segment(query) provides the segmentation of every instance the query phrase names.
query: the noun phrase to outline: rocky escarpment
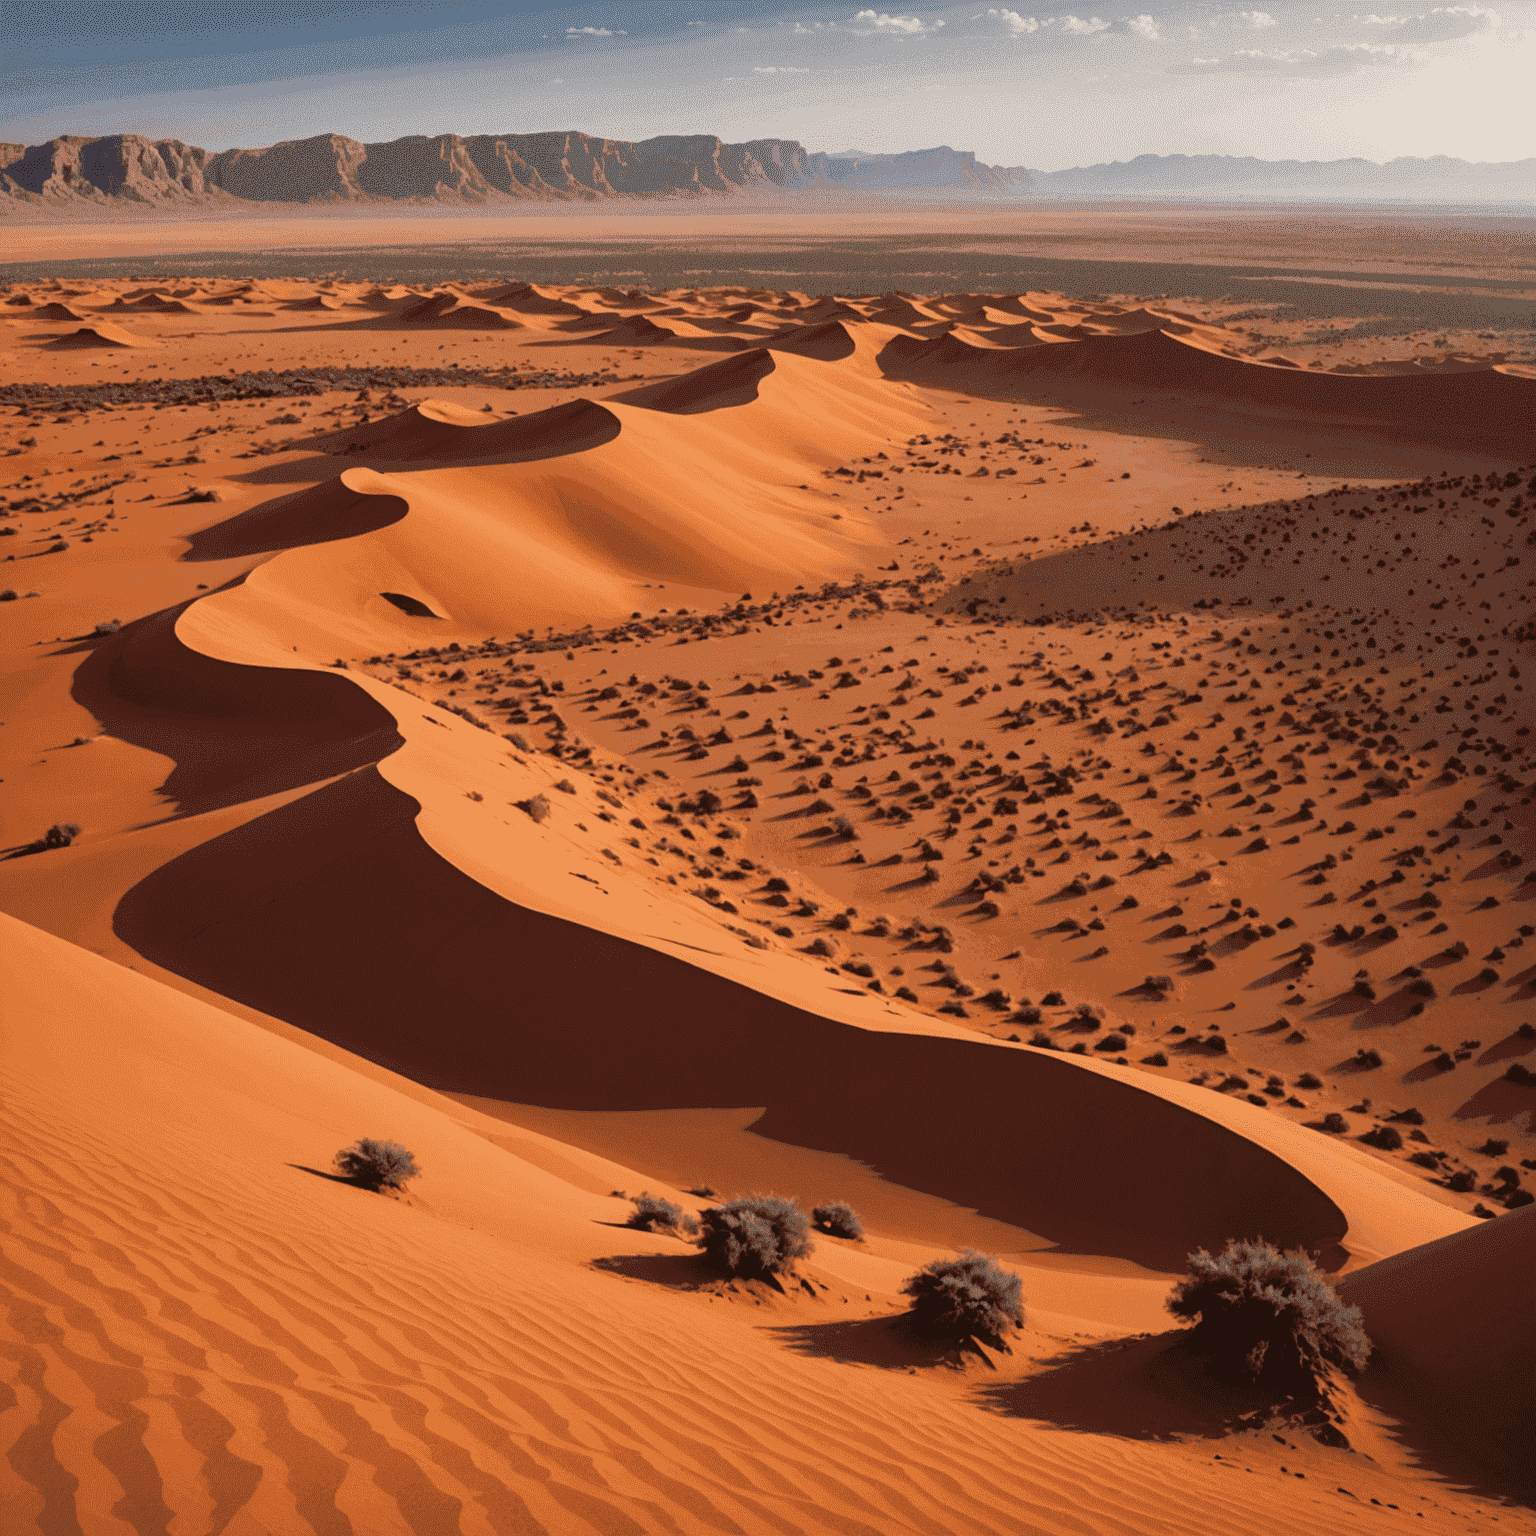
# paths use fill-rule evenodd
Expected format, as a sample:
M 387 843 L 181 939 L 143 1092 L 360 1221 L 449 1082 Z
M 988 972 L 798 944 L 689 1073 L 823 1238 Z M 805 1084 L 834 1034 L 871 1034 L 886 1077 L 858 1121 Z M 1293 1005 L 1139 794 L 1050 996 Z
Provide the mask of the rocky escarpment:
M 509 199 L 586 200 L 617 196 L 646 197 L 808 187 L 820 180 L 801 144 L 773 138 L 732 145 L 707 135 L 659 137 L 637 142 L 597 138 L 575 131 L 515 135 L 412 136 L 370 145 L 334 133 L 260 148 L 210 152 L 172 140 L 154 141 L 135 135 L 59 138 L 39 146 L 0 145 L 0 197 L 13 203 L 63 206 L 77 203 L 172 205 L 233 199 L 264 204 L 417 200 L 480 203 Z

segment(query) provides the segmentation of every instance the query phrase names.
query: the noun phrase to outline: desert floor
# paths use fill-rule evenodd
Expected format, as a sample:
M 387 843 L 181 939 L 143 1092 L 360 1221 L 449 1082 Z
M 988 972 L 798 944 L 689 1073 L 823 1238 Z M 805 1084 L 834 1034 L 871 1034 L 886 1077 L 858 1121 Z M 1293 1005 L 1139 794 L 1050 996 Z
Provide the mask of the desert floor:
M 53 1532 L 1195 1532 L 1536 1529 L 1528 1431 L 1536 1415 L 1536 867 L 1532 859 L 1536 278 L 1519 221 L 1212 212 L 1178 221 L 1145 209 L 951 230 L 619 219 L 212 224 L 16 228 L 0 311 L 0 917 L 5 947 L 0 1525 Z M 1376 1354 L 1314 1409 L 1213 1381 L 1162 1306 L 1191 1249 L 1255 1235 L 1309 1251 L 1364 1313 Z M 852 1203 L 869 1235 L 822 1238 L 789 1286 L 717 1281 L 685 1242 L 624 1225 L 642 1188 L 694 1209 L 751 1190 Z M 903 1325 L 905 1276 L 965 1246 L 996 1254 L 1023 1277 L 1029 1321 L 1005 1350 L 935 1348 Z M 369 1193 L 327 1172 L 336 1149 L 365 1134 L 405 1142 L 425 1169 L 402 1197 Z

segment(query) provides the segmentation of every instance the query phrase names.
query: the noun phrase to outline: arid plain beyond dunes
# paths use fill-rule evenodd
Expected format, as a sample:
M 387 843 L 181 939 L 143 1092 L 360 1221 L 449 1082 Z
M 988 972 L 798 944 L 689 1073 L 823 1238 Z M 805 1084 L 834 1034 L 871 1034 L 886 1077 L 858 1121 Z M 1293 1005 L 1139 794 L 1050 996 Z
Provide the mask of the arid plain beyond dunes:
M 639 233 L 607 255 L 541 227 L 537 257 L 500 259 L 473 221 L 400 221 L 392 252 L 317 219 L 304 241 L 254 220 L 246 253 L 212 225 L 115 225 L 13 232 L 34 263 L 0 294 L 0 920 L 5 948 L 0 1526 L 49 1532 L 1196 1533 L 1536 1530 L 1536 889 L 1532 683 L 1536 676 L 1536 337 L 1485 318 L 1536 301 L 1528 236 L 1506 220 L 1491 294 L 1477 234 L 1398 242 L 1373 268 L 1424 301 L 1418 319 L 1328 263 L 1355 225 L 1292 219 L 1283 262 L 1243 215 L 1195 257 L 1143 222 L 1109 292 L 1055 236 L 1055 285 L 865 287 L 795 276 L 795 260 L 675 211 L 650 266 Z M 1361 1313 L 1375 1351 L 1309 1408 L 1211 1377 L 1164 1304 L 1191 1251 L 1254 1236 L 1310 1254 Z M 856 1207 L 864 1237 L 821 1235 L 787 1282 L 718 1278 L 682 1237 L 627 1224 L 642 1190 L 694 1212 L 753 1191 Z M 1027 1321 L 1002 1347 L 935 1345 L 905 1324 L 905 1277 L 971 1247 L 1021 1276 Z M 403 1143 L 422 1168 L 403 1192 L 371 1192 L 333 1172 L 336 1150 L 366 1135 Z M 690 288 L 675 273 L 729 261 L 789 275 Z M 1254 300 L 1241 274 L 1270 262 L 1310 307 Z M 868 271 L 918 259 L 886 228 L 858 248 Z

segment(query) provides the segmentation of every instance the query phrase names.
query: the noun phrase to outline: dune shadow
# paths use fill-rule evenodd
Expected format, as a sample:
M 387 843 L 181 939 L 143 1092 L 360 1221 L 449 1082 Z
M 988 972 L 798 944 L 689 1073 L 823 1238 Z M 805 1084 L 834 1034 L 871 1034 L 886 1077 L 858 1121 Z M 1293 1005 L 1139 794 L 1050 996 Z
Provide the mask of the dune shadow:
M 338 477 L 296 493 L 266 501 L 188 536 L 189 549 L 181 558 L 188 562 L 223 560 L 357 537 L 400 521 L 408 514 L 408 504 L 401 497 L 360 493 L 352 490 Z
M 1176 1441 L 1191 1438 L 1221 1438 L 1235 1431 L 1249 1416 L 1266 1416 L 1288 1400 L 1272 1391 L 1231 1386 L 1216 1379 L 1201 1358 L 1183 1346 L 1183 1333 L 1175 1332 L 1113 1340 L 1068 1350 L 1023 1380 L 984 1385 L 977 1394 L 982 1403 L 1008 1416 L 1054 1424 L 1061 1429 L 1147 1441 Z
M 295 788 L 352 771 L 392 753 L 403 743 L 391 714 L 342 676 L 308 670 L 243 666 L 208 658 L 181 643 L 174 626 L 191 601 L 128 624 L 91 648 L 74 673 L 71 694 L 110 735 L 171 759 L 174 765 L 158 791 L 174 804 L 174 815 L 192 815 Z
M 928 1338 L 914 1330 L 904 1312 L 882 1317 L 781 1326 L 769 1330 L 794 1353 L 891 1370 L 907 1371 L 960 1362 L 963 1353 L 953 1341 Z
M 1343 1213 L 1316 1185 L 1282 1159 L 1200 1114 L 1049 1053 L 955 1035 L 862 1030 L 804 1009 L 662 950 L 516 904 L 458 869 L 425 842 L 416 827 L 419 804 L 366 766 L 192 848 L 150 873 L 121 898 L 112 921 L 124 943 L 161 966 L 439 1090 L 571 1110 L 763 1107 L 752 1132 L 789 1145 L 853 1156 L 893 1182 L 963 1204 L 1076 1252 L 1115 1253 L 1157 1269 L 1176 1269 L 1190 1250 L 1259 1228 L 1288 1246 L 1331 1248 L 1347 1230 Z M 1159 1148 L 1157 1178 L 1128 1177 L 1152 1144 Z M 857 994 L 878 1017 L 882 1003 L 860 989 Z M 657 1071 L 657 1040 L 666 1040 L 665 1070 Z
M 1536 1130 L 1536 1090 L 1501 1077 L 1485 1084 L 1469 1098 L 1452 1110 L 1452 1117 L 1457 1120 L 1486 1119 L 1493 1123 L 1506 1124 L 1523 1119 L 1526 1131 Z
M 1536 1052 L 1536 1034 L 1522 1035 L 1517 1029 L 1485 1050 L 1476 1058 L 1476 1065 L 1483 1066 Z

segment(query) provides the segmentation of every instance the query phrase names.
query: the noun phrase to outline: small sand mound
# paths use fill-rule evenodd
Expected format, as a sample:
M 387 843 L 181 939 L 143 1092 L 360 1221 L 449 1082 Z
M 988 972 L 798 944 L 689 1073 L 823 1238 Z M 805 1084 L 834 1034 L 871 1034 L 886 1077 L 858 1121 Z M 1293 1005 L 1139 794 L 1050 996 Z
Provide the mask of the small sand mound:
M 68 322 L 79 322 L 87 317 L 61 302 L 51 302 L 33 310 L 28 317 L 40 320 Z
M 112 312 L 129 313 L 188 314 L 195 313 L 194 309 L 179 298 L 169 297 L 156 293 L 149 293 L 131 302 L 119 298 L 110 308 Z
M 413 325 L 450 329 L 485 330 L 515 330 L 521 328 L 521 323 L 499 309 L 471 303 L 456 294 L 440 293 L 429 296 L 401 311 L 400 319 Z
M 84 326 L 69 335 L 61 336 L 43 345 L 48 349 L 125 348 L 141 348 L 159 346 L 158 342 L 152 339 L 132 334 L 109 322 L 98 322 L 91 326 Z
M 663 342 L 675 339 L 677 332 L 657 324 L 643 315 L 634 315 L 625 319 L 610 329 L 589 339 L 594 341 L 617 345 L 633 345 Z
M 511 283 L 474 295 L 480 302 L 522 314 L 576 317 L 589 313 L 578 305 L 529 283 Z

